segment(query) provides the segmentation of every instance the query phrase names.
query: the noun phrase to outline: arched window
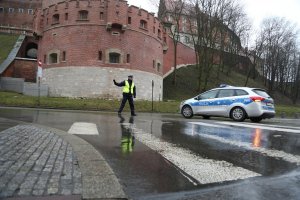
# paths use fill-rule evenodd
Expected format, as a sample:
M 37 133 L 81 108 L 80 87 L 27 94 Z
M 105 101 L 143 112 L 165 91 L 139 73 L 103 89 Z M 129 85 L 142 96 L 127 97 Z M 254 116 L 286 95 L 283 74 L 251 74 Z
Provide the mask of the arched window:
M 157 71 L 160 72 L 161 72 L 161 63 L 157 63 Z
M 79 14 L 78 19 L 81 20 L 88 20 L 88 11 L 84 10 L 80 10 L 82 11 L 79 11 Z
M 120 54 L 119 53 L 111 52 L 113 53 L 109 53 L 109 62 L 112 63 L 120 63 Z
M 49 64 L 54 64 L 58 63 L 58 54 L 56 53 L 51 53 L 49 56 Z

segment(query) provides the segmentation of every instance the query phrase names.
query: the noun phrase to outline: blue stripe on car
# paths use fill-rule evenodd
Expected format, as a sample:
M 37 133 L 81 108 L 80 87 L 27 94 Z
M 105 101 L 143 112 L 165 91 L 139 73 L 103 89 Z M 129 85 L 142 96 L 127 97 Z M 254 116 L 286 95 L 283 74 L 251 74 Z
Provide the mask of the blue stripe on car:
M 237 98 L 239 99 L 231 100 L 233 99 L 219 100 L 208 100 L 195 102 L 191 103 L 191 106 L 209 106 L 224 105 L 228 106 L 235 103 L 241 103 L 245 105 L 247 105 L 253 102 L 250 98 Z

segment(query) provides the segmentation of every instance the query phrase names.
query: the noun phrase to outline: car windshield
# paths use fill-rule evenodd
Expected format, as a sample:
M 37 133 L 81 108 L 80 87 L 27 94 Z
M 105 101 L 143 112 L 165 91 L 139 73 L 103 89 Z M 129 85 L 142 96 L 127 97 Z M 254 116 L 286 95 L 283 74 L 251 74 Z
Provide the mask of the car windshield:
M 268 98 L 271 96 L 269 95 L 268 95 L 266 91 L 259 89 L 255 89 L 252 91 L 259 95 L 263 97 Z

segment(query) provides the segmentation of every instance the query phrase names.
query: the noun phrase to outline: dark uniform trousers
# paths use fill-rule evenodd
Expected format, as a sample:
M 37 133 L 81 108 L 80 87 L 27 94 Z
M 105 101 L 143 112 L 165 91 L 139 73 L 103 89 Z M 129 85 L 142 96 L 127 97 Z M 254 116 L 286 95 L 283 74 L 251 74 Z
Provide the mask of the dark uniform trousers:
M 132 116 L 134 114 L 135 114 L 134 108 L 133 95 L 128 93 L 123 93 L 123 97 L 120 107 L 118 111 L 118 113 L 121 113 L 122 112 L 125 105 L 127 101 L 128 100 L 130 107 Z

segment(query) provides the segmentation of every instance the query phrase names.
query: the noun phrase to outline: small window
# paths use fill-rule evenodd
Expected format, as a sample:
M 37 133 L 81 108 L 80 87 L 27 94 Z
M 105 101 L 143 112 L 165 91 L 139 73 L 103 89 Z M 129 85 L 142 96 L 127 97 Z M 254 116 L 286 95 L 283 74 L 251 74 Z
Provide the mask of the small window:
M 127 63 L 130 63 L 130 54 L 127 54 Z
M 62 61 L 66 61 L 66 52 L 64 51 L 63 50 Z
M 59 14 L 54 14 L 52 18 L 52 24 L 56 24 L 59 23 Z
M 118 53 L 110 53 L 109 55 L 109 59 L 110 63 L 120 63 L 120 54 Z
M 131 17 L 128 17 L 128 24 L 131 24 Z
M 147 29 L 147 22 L 144 20 L 140 20 L 140 28 Z
M 48 17 L 46 20 L 46 25 L 48 25 L 49 21 Z
M 9 8 L 8 11 L 9 13 L 13 13 L 14 12 L 14 8 Z
M 161 64 L 159 63 L 157 63 L 157 71 L 160 72 L 161 70 Z
M 54 64 L 58 63 L 58 57 L 57 53 L 53 53 L 49 55 L 49 62 L 50 64 Z
M 155 35 L 155 26 L 153 26 L 153 32 Z
M 68 19 L 68 13 L 65 13 L 65 21 L 69 20 Z
M 23 8 L 19 8 L 18 11 L 20 13 L 24 13 L 24 9 Z
M 104 20 L 104 13 L 102 12 L 100 12 L 100 20 Z
M 4 8 L 2 7 L 0 7 L 0 13 L 4 13 Z
M 230 97 L 234 96 L 234 90 L 230 89 L 223 89 L 225 90 L 220 90 L 218 96 L 218 98 Z
M 47 57 L 48 56 L 44 55 L 44 63 L 47 63 Z
M 102 60 L 102 55 L 103 57 L 102 52 L 103 51 L 99 51 L 98 54 L 98 60 L 102 61 L 100 60 Z
M 155 60 L 153 60 L 153 68 L 155 68 Z
M 158 29 L 158 37 L 161 38 L 161 31 L 162 30 Z
M 77 19 L 82 20 L 88 20 L 88 11 L 84 10 L 80 10 L 82 11 L 79 11 L 79 18 Z
M 28 9 L 28 14 L 32 15 L 33 13 L 33 9 Z
M 248 92 L 244 91 L 245 90 L 237 89 L 239 90 L 235 90 L 236 94 L 236 96 L 239 96 L 248 95 Z
M 119 36 L 121 34 L 119 32 L 115 31 L 113 31 L 112 34 L 114 36 Z

